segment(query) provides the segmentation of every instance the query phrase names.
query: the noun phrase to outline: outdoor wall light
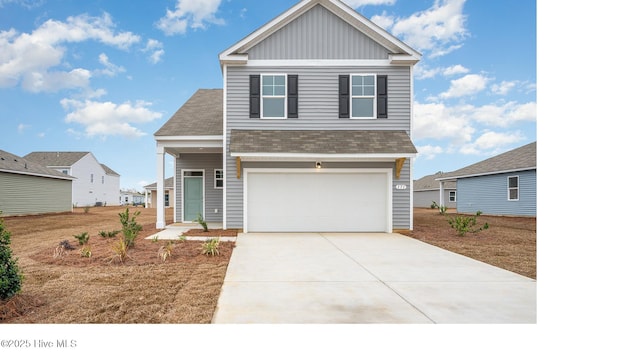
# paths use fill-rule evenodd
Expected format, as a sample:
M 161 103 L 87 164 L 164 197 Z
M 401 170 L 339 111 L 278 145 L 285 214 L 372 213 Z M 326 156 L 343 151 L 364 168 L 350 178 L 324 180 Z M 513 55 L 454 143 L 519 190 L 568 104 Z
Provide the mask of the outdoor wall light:
M 322 163 L 323 162 L 317 161 L 315 165 L 316 169 L 321 169 L 322 167 Z

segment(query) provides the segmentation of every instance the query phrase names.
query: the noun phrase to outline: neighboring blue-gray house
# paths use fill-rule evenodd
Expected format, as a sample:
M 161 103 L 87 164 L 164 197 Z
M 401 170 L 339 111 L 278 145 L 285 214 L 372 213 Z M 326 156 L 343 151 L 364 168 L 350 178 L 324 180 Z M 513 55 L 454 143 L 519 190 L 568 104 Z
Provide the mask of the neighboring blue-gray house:
M 191 222 L 201 213 L 207 222 L 222 222 L 224 228 L 234 228 L 249 232 L 270 232 L 363 231 L 384 232 L 413 228 L 412 164 L 417 152 L 411 138 L 413 87 L 413 66 L 422 59 L 419 53 L 342 2 L 335 0 L 304 0 L 219 54 L 224 89 L 198 90 L 156 134 L 158 192 L 162 193 L 166 152 L 175 157 L 175 222 Z M 157 228 L 165 227 L 164 210 L 160 204 L 157 214 Z
M 475 213 L 479 211 L 487 215 L 536 216 L 537 195 L 536 176 L 536 141 L 529 144 L 447 174 L 437 179 L 442 184 L 449 181 L 457 181 L 457 213 Z M 441 200 L 444 195 L 445 191 L 441 191 Z

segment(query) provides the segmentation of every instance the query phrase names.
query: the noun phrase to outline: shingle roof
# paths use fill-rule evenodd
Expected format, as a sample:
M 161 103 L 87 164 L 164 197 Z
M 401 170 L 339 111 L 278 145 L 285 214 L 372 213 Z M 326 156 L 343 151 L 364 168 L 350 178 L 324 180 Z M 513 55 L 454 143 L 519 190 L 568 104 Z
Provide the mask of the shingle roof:
M 107 166 L 103 164 L 100 164 L 105 171 L 105 172 L 107 175 L 111 175 L 120 176 L 119 174 Z
M 33 152 L 28 154 L 24 158 L 30 161 L 38 163 L 45 166 L 71 166 L 77 162 L 82 158 L 90 152 Z
M 73 180 L 73 177 L 63 174 L 59 171 L 50 169 L 42 165 L 2 150 L 0 150 L 0 172 L 4 172 L 26 174 L 36 176 L 58 178 L 68 180 Z
M 515 149 L 466 167 L 446 174 L 446 176 L 441 176 L 440 179 L 451 179 L 485 174 L 509 172 L 509 171 L 525 169 L 536 169 L 536 142 L 534 142 Z
M 219 89 L 198 89 L 187 101 L 154 135 L 157 136 L 196 136 L 219 135 L 223 135 L 223 90 Z
M 167 189 L 172 189 L 174 185 L 174 177 L 169 177 L 171 178 L 166 178 L 164 181 L 164 188 Z M 157 183 L 158 182 L 154 183 L 144 186 L 145 189 L 150 190 L 157 190 Z
M 440 182 L 435 179 L 445 177 L 449 174 L 447 173 L 440 172 L 435 174 L 425 176 L 419 179 L 414 181 L 414 191 L 429 190 L 439 190 L 440 186 Z M 446 189 L 456 189 L 456 182 L 454 181 L 449 182 L 445 182 L 444 187 Z
M 278 153 L 301 154 L 412 154 L 417 153 L 416 149 L 407 133 L 403 131 L 371 131 L 349 130 L 231 130 L 231 136 L 230 147 L 231 153 Z

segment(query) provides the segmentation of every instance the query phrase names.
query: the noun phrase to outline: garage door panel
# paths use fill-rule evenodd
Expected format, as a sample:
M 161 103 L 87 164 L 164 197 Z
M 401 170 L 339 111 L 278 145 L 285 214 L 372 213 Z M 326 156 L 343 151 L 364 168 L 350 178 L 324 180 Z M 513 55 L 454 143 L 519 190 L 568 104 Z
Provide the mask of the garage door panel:
M 388 231 L 389 205 L 388 194 L 389 182 L 387 173 L 314 173 L 247 173 L 247 211 L 248 231 L 283 231 L 300 232 L 333 231 Z

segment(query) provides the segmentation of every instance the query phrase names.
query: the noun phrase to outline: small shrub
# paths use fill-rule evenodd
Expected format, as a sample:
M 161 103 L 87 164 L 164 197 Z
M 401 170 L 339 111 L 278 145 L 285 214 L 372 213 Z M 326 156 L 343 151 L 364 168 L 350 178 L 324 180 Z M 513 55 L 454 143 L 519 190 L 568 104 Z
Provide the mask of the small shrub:
M 23 276 L 17 264 L 17 259 L 13 257 L 12 251 L 10 247 L 11 239 L 11 233 L 5 230 L 3 219 L 0 217 L 0 300 L 7 300 L 20 292 L 23 278 Z
M 482 212 L 478 211 L 475 216 L 457 216 L 453 218 L 449 218 L 448 222 L 452 228 L 456 230 L 458 236 L 463 236 L 467 233 L 476 233 L 489 228 L 488 222 L 481 226 L 474 229 L 477 223 L 477 216 L 481 216 Z
M 202 246 L 202 254 L 206 255 L 211 256 L 219 255 L 219 238 L 211 238 L 204 242 Z
M 84 208 L 84 212 L 85 214 L 89 213 L 90 208 L 89 206 L 85 206 Z
M 90 246 L 83 246 L 81 250 L 80 251 L 81 256 L 84 257 L 89 258 L 93 255 L 92 254 Z
M 120 232 L 120 230 L 116 230 L 112 231 L 108 231 L 110 232 L 104 231 L 100 231 L 99 234 L 101 237 L 106 238 L 113 238 L 119 234 Z
M 187 240 L 187 236 L 182 234 L 182 235 L 179 236 L 179 241 L 184 242 Z
M 57 245 L 60 247 L 64 250 L 74 250 L 75 248 L 74 246 L 70 244 L 68 240 L 63 240 Z
M 158 255 L 163 262 L 165 262 L 167 258 L 171 256 L 175 248 L 175 244 L 171 241 L 168 242 L 168 243 L 160 247 L 159 252 L 158 250 Z
M 151 239 L 152 243 L 157 243 L 159 241 L 159 237 L 160 236 L 156 235 Z
M 112 249 L 114 253 L 110 258 L 108 258 L 109 262 L 118 261 L 123 264 L 127 258 L 131 259 L 132 258 L 128 255 L 128 251 L 129 247 L 126 242 L 124 238 L 116 242 L 112 245 Z
M 195 221 L 201 225 L 203 229 L 204 232 L 208 232 L 208 226 L 206 222 L 203 218 L 202 214 L 200 213 Z
M 84 245 L 88 243 L 90 237 L 87 231 L 82 233 L 83 234 L 73 235 L 78 241 L 80 245 Z
M 431 209 L 435 209 L 440 207 L 439 206 L 435 201 L 432 201 L 432 203 L 430 207 Z
M 123 238 L 128 248 L 129 247 L 133 247 L 137 234 L 142 230 L 142 226 L 136 223 L 136 217 L 140 215 L 140 211 L 137 211 L 131 215 L 130 215 L 128 206 L 124 213 L 119 213 L 120 221 L 122 225 L 122 230 Z

